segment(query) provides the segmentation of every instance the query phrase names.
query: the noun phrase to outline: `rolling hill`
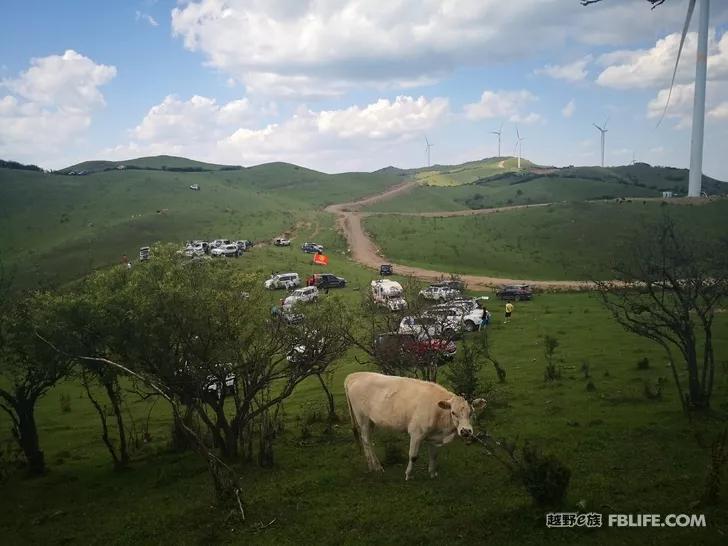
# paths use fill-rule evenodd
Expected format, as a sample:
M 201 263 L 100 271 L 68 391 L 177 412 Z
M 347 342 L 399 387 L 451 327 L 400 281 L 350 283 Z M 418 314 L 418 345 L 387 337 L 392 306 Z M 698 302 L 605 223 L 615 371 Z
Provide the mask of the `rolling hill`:
M 81 173 L 87 174 L 117 169 L 171 170 L 208 171 L 231 170 L 238 170 L 244 168 L 239 166 L 220 165 L 202 162 L 174 156 L 162 155 L 158 156 L 145 157 L 121 161 L 113 161 L 99 160 L 83 162 L 55 171 L 60 174 Z

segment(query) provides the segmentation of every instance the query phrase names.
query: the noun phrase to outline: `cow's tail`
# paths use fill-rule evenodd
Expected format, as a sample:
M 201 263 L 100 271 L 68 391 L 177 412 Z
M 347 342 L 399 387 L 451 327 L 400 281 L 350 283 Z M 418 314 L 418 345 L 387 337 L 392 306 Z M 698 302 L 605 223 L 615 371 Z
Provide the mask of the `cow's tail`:
M 353 434 L 356 442 L 361 453 L 362 447 L 360 435 L 358 425 L 355 417 L 353 411 L 349 395 L 349 391 L 348 376 L 344 385 L 347 404 L 351 421 L 352 429 Z

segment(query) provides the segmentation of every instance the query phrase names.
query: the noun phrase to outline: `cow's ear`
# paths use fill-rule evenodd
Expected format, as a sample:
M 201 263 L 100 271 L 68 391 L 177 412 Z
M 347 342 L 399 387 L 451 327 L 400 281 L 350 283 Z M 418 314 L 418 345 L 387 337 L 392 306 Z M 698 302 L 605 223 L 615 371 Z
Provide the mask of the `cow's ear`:
M 477 398 L 479 399 L 475 399 L 472 403 L 472 406 L 474 410 L 479 410 L 485 407 L 486 403 L 485 399 L 481 398 Z
M 451 405 L 449 401 L 443 400 L 442 400 L 438 402 L 438 406 L 442 409 L 448 410 L 451 409 Z

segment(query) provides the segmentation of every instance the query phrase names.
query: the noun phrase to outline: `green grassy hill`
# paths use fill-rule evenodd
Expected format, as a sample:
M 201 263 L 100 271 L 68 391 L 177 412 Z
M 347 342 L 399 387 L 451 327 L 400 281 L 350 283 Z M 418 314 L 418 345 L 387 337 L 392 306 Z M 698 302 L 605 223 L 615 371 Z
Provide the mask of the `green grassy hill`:
M 364 210 L 384 212 L 422 212 L 489 208 L 512 205 L 566 201 L 574 201 L 636 197 L 660 197 L 663 191 L 671 191 L 683 195 L 687 193 L 688 170 L 665 167 L 655 167 L 640 163 L 628 166 L 604 168 L 599 167 L 531 168 L 521 172 L 508 172 L 490 175 L 469 183 L 453 186 L 422 185 L 407 193 L 399 195 L 392 199 L 373 204 Z M 703 176 L 703 190 L 709 194 L 728 194 L 728 184 L 708 177 Z
M 469 184 L 491 176 L 517 171 L 517 158 L 511 157 L 494 157 L 476 161 L 469 162 L 459 165 L 438 165 L 425 169 L 419 169 L 415 171 L 415 178 L 426 185 L 435 186 L 458 186 L 464 184 Z M 524 170 L 536 166 L 530 161 L 522 159 L 521 166 Z
M 206 171 L 231 170 L 242 169 L 242 167 L 236 166 L 219 165 L 192 160 L 186 158 L 166 155 L 145 157 L 120 161 L 109 161 L 101 160 L 87 161 L 73 165 L 57 171 L 59 173 L 63 174 L 83 172 L 90 173 L 120 168 L 121 169 L 146 169 L 153 170 L 184 169 Z
M 396 174 L 349 173 L 330 175 L 282 163 L 277 163 L 240 170 L 221 170 L 202 172 L 182 172 L 134 169 L 102 171 L 82 176 L 70 176 L 12 169 L 0 169 L 0 229 L 5 236 L 0 256 L 5 265 L 15 270 L 18 281 L 23 286 L 60 282 L 78 277 L 93 268 L 118 262 L 124 254 L 134 257 L 139 247 L 158 241 L 180 242 L 200 238 L 222 238 L 268 240 L 283 232 L 294 232 L 301 222 L 308 222 L 313 214 L 327 204 L 354 199 L 379 192 L 402 179 Z M 199 184 L 201 191 L 189 190 L 190 184 Z
M 657 201 L 633 200 L 622 203 L 607 202 L 569 203 L 464 217 L 432 218 L 392 215 L 367 217 L 364 225 L 386 257 L 399 263 L 444 271 L 539 280 L 610 278 L 610 262 L 622 245 L 628 242 L 649 223 L 655 221 L 667 210 L 680 223 L 695 230 L 703 237 L 720 236 L 728 232 L 728 200 L 723 199 L 704 205 L 662 205 Z

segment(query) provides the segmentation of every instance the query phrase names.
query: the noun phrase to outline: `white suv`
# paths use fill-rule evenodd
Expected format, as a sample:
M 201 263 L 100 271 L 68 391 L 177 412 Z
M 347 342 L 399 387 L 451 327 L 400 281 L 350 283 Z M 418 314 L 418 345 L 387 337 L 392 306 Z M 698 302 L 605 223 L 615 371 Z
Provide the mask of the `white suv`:
M 459 321 L 453 317 L 444 317 L 428 315 L 424 315 L 416 317 L 412 316 L 407 316 L 402 319 L 399 326 L 398 333 L 404 335 L 411 335 L 420 340 L 431 339 L 451 339 L 455 337 L 461 329 Z
M 290 307 L 298 303 L 310 303 L 314 301 L 318 298 L 319 292 L 315 286 L 308 286 L 294 290 L 292 294 L 285 298 L 283 305 L 285 307 Z
M 429 286 L 419 292 L 419 295 L 425 299 L 444 302 L 460 296 L 460 292 L 451 288 L 442 286 Z
M 280 273 L 272 276 L 264 282 L 264 287 L 269 290 L 280 289 L 287 289 L 289 290 L 300 286 L 300 279 L 298 273 Z
M 240 254 L 240 250 L 236 244 L 225 244 L 220 246 L 216 247 L 211 250 L 211 255 L 215 256 L 238 257 Z

